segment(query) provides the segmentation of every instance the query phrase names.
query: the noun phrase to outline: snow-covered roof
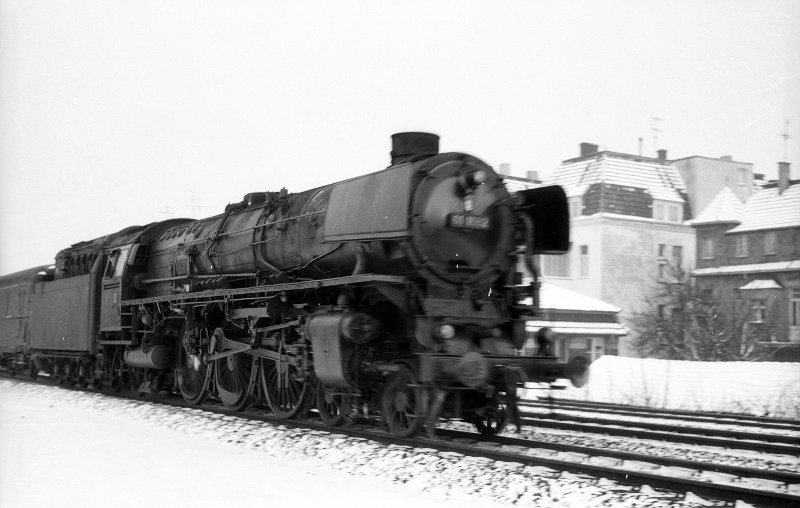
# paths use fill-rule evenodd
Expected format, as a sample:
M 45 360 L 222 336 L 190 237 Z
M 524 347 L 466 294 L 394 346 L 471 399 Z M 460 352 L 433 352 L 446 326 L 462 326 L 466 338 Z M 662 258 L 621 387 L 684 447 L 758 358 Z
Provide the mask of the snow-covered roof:
M 774 279 L 757 279 L 751 281 L 747 284 L 738 288 L 738 289 L 743 290 L 770 289 L 782 289 L 783 287 L 777 283 Z
M 736 195 L 729 187 L 725 186 L 703 210 L 697 217 L 689 222 L 689 224 L 696 225 L 700 224 L 727 223 L 739 222 L 742 216 L 744 205 Z
M 540 292 L 540 306 L 542 309 L 559 310 L 572 310 L 592 312 L 607 312 L 618 313 L 622 309 L 598 299 L 564 288 L 548 282 L 542 282 Z
M 603 151 L 589 156 L 565 161 L 553 174 L 554 183 L 559 184 L 567 190 L 568 196 L 582 194 L 588 186 L 597 183 L 604 183 L 643 189 L 649 193 L 653 199 L 684 203 L 679 191 L 685 191 L 685 185 L 677 169 L 672 165 L 661 160 Z
M 600 312 L 619 313 L 621 308 L 592 297 L 561 287 L 549 282 L 543 281 L 540 287 L 540 308 L 544 310 L 559 310 L 593 312 Z M 528 298 L 522 301 L 530 305 L 532 299 Z M 522 282 L 525 283 L 530 283 L 530 278 Z
M 782 194 L 777 187 L 766 187 L 757 191 L 750 197 L 745 205 L 740 224 L 727 232 L 736 233 L 749 231 L 764 230 L 793 227 L 800 227 L 800 183 L 789 186 Z
M 730 265 L 717 267 L 697 269 L 692 272 L 693 276 L 717 275 L 726 274 L 750 273 L 763 272 L 780 272 L 800 270 L 800 260 L 794 260 L 790 261 L 785 261 L 766 263 L 739 265 Z

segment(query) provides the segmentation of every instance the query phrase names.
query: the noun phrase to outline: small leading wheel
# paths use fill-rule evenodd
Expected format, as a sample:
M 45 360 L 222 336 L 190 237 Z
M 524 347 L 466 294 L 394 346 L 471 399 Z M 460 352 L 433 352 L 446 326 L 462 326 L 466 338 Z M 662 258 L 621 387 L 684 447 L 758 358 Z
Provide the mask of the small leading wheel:
M 31 360 L 28 373 L 30 380 L 35 381 L 37 380 L 39 373 L 39 368 L 38 364 L 35 360 Z
M 215 380 L 220 399 L 225 407 L 233 411 L 243 411 L 252 401 L 250 390 L 251 376 L 255 375 L 253 357 L 246 354 L 236 354 L 215 360 Z
M 202 359 L 203 353 L 202 347 L 197 344 L 202 342 L 202 338 L 198 339 L 197 334 L 203 335 L 207 330 L 198 328 L 193 330 L 185 330 L 177 344 L 176 376 L 181 394 L 184 400 L 190 404 L 195 405 L 201 404 L 207 400 L 210 394 L 210 366 Z
M 306 410 L 310 391 L 308 382 L 300 377 L 298 369 L 295 365 L 281 361 L 277 362 L 273 360 L 264 358 L 261 362 L 261 386 L 271 410 L 278 418 L 286 419 L 296 417 Z
M 347 397 L 341 394 L 335 393 L 335 389 L 327 388 L 321 383 L 317 382 L 316 399 L 317 410 L 323 423 L 329 426 L 339 426 L 344 423 L 347 412 Z
M 484 437 L 490 437 L 498 434 L 503 431 L 506 425 L 508 418 L 506 407 L 501 404 L 497 404 L 492 408 L 488 408 L 484 411 L 474 414 L 470 419 L 478 432 Z
M 400 371 L 393 373 L 384 388 L 382 399 L 382 417 L 392 434 L 402 437 L 412 436 L 421 428 L 422 419 L 418 417 L 418 402 L 415 388 L 408 386 L 417 384 L 415 376 L 407 367 L 403 367 Z

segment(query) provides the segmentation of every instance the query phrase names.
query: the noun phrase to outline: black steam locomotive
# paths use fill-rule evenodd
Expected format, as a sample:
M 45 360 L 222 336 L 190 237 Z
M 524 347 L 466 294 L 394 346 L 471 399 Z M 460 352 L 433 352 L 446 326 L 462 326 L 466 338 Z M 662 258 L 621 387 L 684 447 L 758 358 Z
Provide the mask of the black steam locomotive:
M 354 416 L 379 416 L 395 435 L 411 435 L 424 424 L 433 429 L 439 417 L 464 419 L 485 434 L 497 433 L 516 416 L 516 392 L 520 383 L 570 378 L 576 386 L 585 382 L 587 366 L 581 358 L 567 364 L 556 361 L 543 341 L 538 356 L 518 356 L 526 339 L 525 324 L 538 312 L 537 254 L 564 254 L 570 242 L 565 192 L 558 186 L 536 188 L 510 195 L 498 174 L 477 158 L 461 153 L 438 153 L 438 136 L 424 133 L 394 134 L 391 165 L 385 170 L 299 193 L 265 192 L 247 194 L 241 202 L 228 205 L 223 214 L 203 220 L 178 219 L 129 228 L 108 236 L 77 244 L 57 253 L 55 269 L 39 268 L 0 278 L 0 297 L 5 296 L 7 308 L 0 349 L 6 366 L 56 380 L 136 393 L 175 392 L 194 405 L 216 396 L 229 409 L 239 410 L 261 400 L 279 417 L 292 418 L 315 406 L 323 422 L 335 426 Z M 531 284 L 521 285 L 525 270 L 534 277 Z M 9 301 L 18 299 L 16 310 L 10 313 Z

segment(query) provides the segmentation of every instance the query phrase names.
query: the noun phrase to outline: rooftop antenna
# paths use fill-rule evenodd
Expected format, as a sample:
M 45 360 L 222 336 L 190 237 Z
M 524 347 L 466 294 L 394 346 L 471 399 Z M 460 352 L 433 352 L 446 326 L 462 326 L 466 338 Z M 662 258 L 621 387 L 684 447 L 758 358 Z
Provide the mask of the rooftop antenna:
M 780 136 L 783 140 L 783 161 L 788 161 L 788 140 L 790 139 L 789 130 L 789 123 L 790 123 L 788 118 L 784 117 L 785 123 L 785 127 L 783 132 Z
M 662 119 L 653 115 L 652 114 L 651 118 L 651 130 L 653 133 L 653 139 L 654 149 L 659 150 L 658 135 L 663 130 L 660 127 L 660 122 L 662 122 Z

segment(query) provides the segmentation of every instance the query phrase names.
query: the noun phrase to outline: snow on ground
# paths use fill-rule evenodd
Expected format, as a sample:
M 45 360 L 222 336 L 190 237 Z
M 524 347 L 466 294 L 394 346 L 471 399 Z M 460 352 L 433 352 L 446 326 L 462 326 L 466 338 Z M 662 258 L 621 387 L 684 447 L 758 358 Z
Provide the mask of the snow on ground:
M 556 398 L 640 405 L 660 408 L 728 412 L 789 418 L 800 418 L 800 364 L 780 362 L 700 362 L 631 358 L 612 356 L 599 357 L 591 366 L 589 382 L 581 389 L 570 386 L 563 390 L 528 390 L 526 396 L 531 397 L 549 394 Z
M 427 449 L 383 445 L 339 434 L 273 425 L 196 409 L 177 408 L 60 389 L 56 387 L 0 380 L 0 508 L 101 507 L 258 507 L 282 508 L 375 506 L 382 508 L 518 507 L 587 508 L 609 507 L 654 508 L 697 506 L 692 497 L 685 499 L 644 487 L 623 486 L 607 480 L 550 469 Z
M 464 503 L 423 493 L 412 488 L 363 477 L 356 481 L 345 473 L 310 462 L 267 454 L 251 448 L 215 439 L 203 428 L 182 432 L 147 422 L 118 410 L 120 405 L 112 403 L 93 408 L 57 394 L 70 393 L 50 387 L 57 396 L 33 397 L 9 388 L 9 382 L 0 382 L 0 506 L 7 508 L 70 507 L 92 508 L 157 507 L 295 507 L 316 506 L 329 508 L 358 506 L 370 499 L 383 508 L 462 507 Z M 469 505 L 489 508 L 497 505 L 488 499 L 469 499 Z

